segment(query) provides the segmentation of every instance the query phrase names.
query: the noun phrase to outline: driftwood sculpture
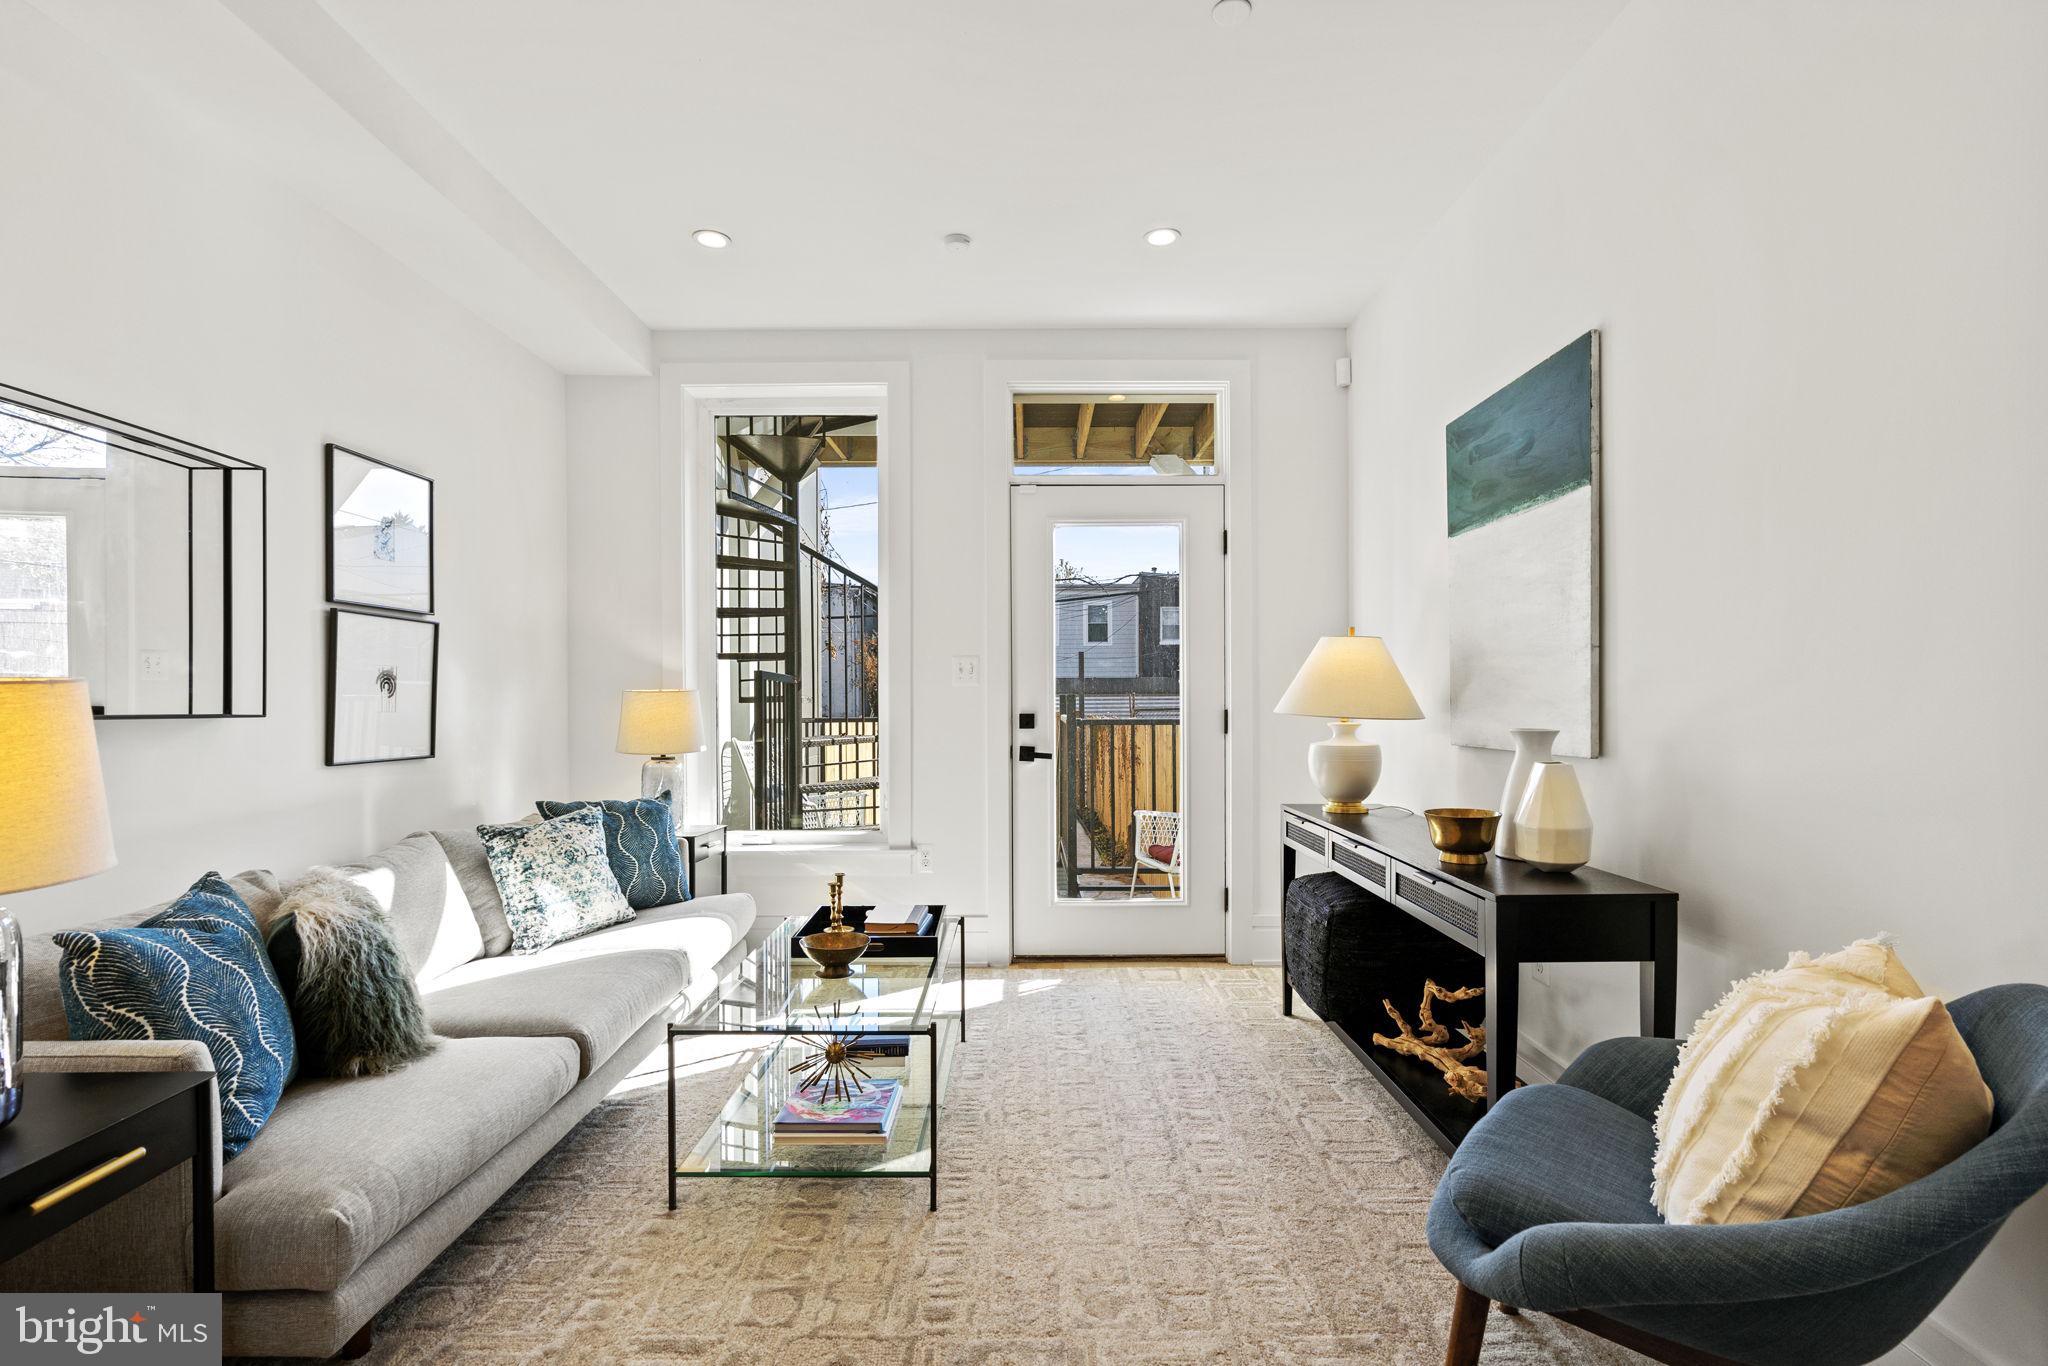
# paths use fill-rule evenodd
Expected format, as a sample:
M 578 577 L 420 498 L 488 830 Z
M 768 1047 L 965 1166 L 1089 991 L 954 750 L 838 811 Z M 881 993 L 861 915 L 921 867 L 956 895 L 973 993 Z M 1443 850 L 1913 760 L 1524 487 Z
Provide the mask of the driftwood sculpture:
M 1482 996 L 1484 988 L 1476 986 L 1447 991 L 1432 980 L 1426 980 L 1419 1013 L 1420 1033 L 1414 1031 L 1391 1001 L 1383 998 L 1383 1007 L 1400 1030 L 1398 1037 L 1374 1033 L 1372 1043 L 1423 1060 L 1443 1072 L 1450 1092 L 1469 1100 L 1483 1100 L 1486 1095 L 1486 1078 L 1484 1070 L 1470 1065 L 1466 1061 L 1484 1050 L 1485 1041 L 1484 1026 L 1459 1026 L 1467 1042 L 1455 1047 L 1447 1047 L 1451 1030 L 1433 1018 L 1432 1001 L 1459 1002 Z

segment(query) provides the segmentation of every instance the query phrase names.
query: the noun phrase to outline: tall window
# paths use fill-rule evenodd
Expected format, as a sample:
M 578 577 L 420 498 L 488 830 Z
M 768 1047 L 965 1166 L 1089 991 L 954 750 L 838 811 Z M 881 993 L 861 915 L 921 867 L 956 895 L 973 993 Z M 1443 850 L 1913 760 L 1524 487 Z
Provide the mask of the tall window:
M 0 513 L 0 676 L 65 677 L 69 672 L 68 552 L 66 519 L 60 515 Z
M 1108 641 L 1110 628 L 1108 603 L 1087 603 L 1087 624 L 1086 637 L 1089 643 L 1103 643 Z
M 871 416 L 722 416 L 713 420 L 717 446 L 717 717 L 719 797 L 724 822 L 736 831 L 875 830 L 881 826 L 879 597 L 880 569 L 876 424 Z
M 1177 604 L 1160 608 L 1160 623 L 1159 644 L 1164 645 L 1180 645 L 1180 610 Z

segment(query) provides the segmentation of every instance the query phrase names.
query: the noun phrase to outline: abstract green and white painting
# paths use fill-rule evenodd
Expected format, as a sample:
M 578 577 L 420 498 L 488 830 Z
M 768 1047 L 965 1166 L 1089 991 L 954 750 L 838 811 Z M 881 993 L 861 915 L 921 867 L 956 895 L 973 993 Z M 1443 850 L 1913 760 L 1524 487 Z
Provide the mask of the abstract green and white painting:
M 1453 744 L 1510 749 L 1512 727 L 1549 727 L 1560 731 L 1553 753 L 1568 757 L 1596 757 L 1599 752 L 1599 586 L 1600 344 L 1596 330 L 1580 337 L 1455 419 L 1446 429 L 1447 527 L 1450 540 L 1449 645 L 1449 728 Z

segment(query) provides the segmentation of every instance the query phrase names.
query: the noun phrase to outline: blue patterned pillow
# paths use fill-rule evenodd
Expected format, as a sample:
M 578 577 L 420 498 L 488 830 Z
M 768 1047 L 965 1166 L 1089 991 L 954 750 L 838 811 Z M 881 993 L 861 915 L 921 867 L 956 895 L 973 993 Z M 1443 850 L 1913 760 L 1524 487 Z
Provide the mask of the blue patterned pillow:
M 296 1064 L 296 1046 L 287 1007 L 266 953 L 262 934 L 246 903 L 217 872 L 209 872 L 168 908 L 131 929 L 64 931 L 52 937 L 63 953 L 59 971 L 60 993 L 72 1039 L 80 1041 L 178 1039 L 204 1042 L 214 1059 L 220 1101 L 224 1157 L 232 1158 L 245 1149 L 275 1109 Z
M 513 938 L 512 951 L 525 955 L 635 916 L 609 863 L 601 811 L 586 808 L 534 824 L 486 825 L 477 827 Z
M 659 797 L 631 800 L 537 802 L 537 809 L 546 820 L 583 809 L 598 808 L 603 818 L 607 857 L 630 906 L 637 911 L 689 900 L 691 895 L 687 865 L 680 850 L 671 803 Z

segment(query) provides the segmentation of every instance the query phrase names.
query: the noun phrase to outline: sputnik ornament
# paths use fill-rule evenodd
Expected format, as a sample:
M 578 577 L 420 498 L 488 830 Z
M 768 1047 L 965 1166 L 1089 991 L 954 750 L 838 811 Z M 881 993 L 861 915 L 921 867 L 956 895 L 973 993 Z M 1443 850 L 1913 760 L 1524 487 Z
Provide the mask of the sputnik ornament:
M 868 1035 L 858 1030 L 842 1030 L 833 1027 L 841 1016 L 835 1007 L 823 1033 L 815 1035 L 798 1035 L 793 1038 L 807 1053 L 792 1067 L 797 1090 L 810 1093 L 818 1101 L 850 1101 L 863 1090 L 871 1078 L 863 1064 L 883 1056 L 877 1050 L 861 1048 L 860 1043 Z

